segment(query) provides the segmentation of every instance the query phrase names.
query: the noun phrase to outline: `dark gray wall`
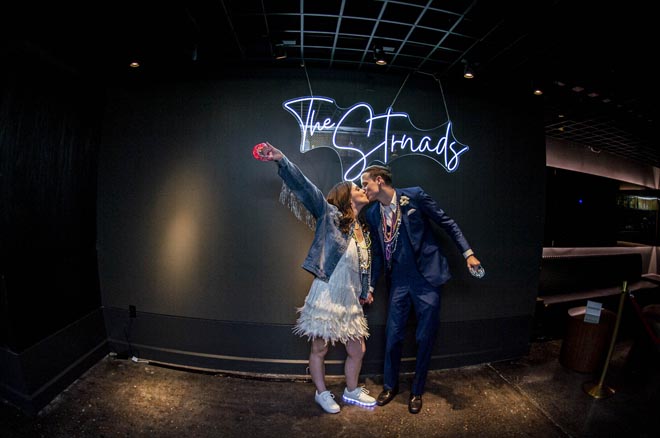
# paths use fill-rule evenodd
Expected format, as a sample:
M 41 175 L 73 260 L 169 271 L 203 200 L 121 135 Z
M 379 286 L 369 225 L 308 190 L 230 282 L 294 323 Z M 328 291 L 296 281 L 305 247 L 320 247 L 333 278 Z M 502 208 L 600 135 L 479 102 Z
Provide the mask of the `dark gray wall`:
M 429 129 L 447 121 L 441 89 L 431 77 L 411 77 L 402 89 L 403 78 L 308 70 L 310 83 L 301 71 L 254 71 L 201 82 L 173 82 L 117 88 L 110 92 L 100 149 L 98 191 L 98 245 L 100 280 L 105 319 L 112 348 L 152 360 L 216 369 L 270 373 L 305 374 L 308 352 L 308 342 L 291 334 L 296 308 L 301 306 L 313 278 L 300 267 L 314 234 L 277 201 L 281 185 L 274 163 L 262 163 L 251 158 L 252 145 L 267 140 L 283 150 L 325 192 L 341 178 L 339 158 L 327 147 L 300 154 L 298 124 L 282 106 L 284 100 L 311 94 L 333 98 L 343 107 L 365 100 L 380 114 L 392 103 L 395 111 L 408 112 L 416 126 Z M 530 100 L 513 98 L 508 92 L 445 85 L 445 96 L 457 139 L 470 146 L 457 172 L 449 173 L 432 160 L 422 157 L 403 157 L 391 163 L 398 186 L 421 185 L 457 220 L 488 272 L 481 282 L 467 275 L 461 255 L 441 233 L 455 275 L 444 291 L 440 333 L 432 366 L 439 368 L 522 356 L 527 350 L 541 254 L 544 208 L 545 149 L 540 113 Z M 371 332 L 363 372 L 377 373 L 381 370 L 386 294 L 380 284 L 374 305 L 367 310 Z M 338 347 L 330 355 L 329 373 L 341 374 L 343 353 Z M 136 318 L 129 317 L 129 305 L 137 307 Z M 412 341 L 405 354 L 412 354 Z

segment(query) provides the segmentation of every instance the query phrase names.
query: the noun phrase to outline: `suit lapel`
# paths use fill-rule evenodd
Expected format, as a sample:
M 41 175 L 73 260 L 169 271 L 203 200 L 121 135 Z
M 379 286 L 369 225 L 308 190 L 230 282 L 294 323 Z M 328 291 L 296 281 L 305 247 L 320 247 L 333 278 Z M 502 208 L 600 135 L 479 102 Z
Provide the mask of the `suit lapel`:
M 376 224 L 377 231 L 379 238 L 381 249 L 383 254 L 385 253 L 384 240 L 384 235 L 382 225 L 382 217 L 380 213 L 380 204 L 377 202 L 375 202 L 371 210 L 371 213 L 373 218 L 372 223 Z
M 412 242 L 412 238 L 411 236 L 409 222 L 407 213 L 408 213 L 410 208 L 412 208 L 410 202 L 413 199 L 409 199 L 409 203 L 405 206 L 400 206 L 402 218 L 401 219 L 406 229 L 406 233 L 410 242 Z M 400 205 L 401 200 L 401 196 L 405 196 L 400 189 L 396 189 L 397 199 Z

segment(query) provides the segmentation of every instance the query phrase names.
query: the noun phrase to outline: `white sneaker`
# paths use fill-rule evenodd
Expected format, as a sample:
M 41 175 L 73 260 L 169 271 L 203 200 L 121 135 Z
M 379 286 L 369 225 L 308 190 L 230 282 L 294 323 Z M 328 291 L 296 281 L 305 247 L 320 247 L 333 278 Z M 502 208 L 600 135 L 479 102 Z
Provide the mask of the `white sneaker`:
M 342 398 L 345 402 L 365 407 L 371 407 L 376 405 L 376 399 L 368 395 L 369 391 L 363 387 L 357 387 L 354 391 L 349 391 L 345 388 Z
M 334 400 L 334 395 L 327 390 L 319 394 L 317 390 L 315 393 L 315 400 L 326 412 L 331 413 L 337 413 L 340 411 L 340 407 Z

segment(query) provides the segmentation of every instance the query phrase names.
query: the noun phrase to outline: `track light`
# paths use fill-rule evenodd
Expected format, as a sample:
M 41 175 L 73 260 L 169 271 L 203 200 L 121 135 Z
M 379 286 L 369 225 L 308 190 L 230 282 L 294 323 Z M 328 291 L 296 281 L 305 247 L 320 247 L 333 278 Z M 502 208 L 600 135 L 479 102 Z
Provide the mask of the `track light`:
M 378 45 L 374 45 L 373 49 L 373 53 L 374 61 L 377 65 L 387 65 L 388 62 L 387 57 L 384 50 L 382 46 Z
M 468 61 L 464 59 L 461 62 L 465 64 L 463 77 L 467 79 L 473 79 L 474 77 L 474 71 L 472 67 Z
M 544 94 L 543 86 L 542 85 L 542 81 L 537 79 L 533 79 L 531 82 L 531 88 L 533 95 L 538 96 L 540 96 Z
M 287 53 L 283 43 L 280 41 L 277 42 L 272 44 L 272 49 L 273 57 L 277 60 L 286 59 L 287 57 Z

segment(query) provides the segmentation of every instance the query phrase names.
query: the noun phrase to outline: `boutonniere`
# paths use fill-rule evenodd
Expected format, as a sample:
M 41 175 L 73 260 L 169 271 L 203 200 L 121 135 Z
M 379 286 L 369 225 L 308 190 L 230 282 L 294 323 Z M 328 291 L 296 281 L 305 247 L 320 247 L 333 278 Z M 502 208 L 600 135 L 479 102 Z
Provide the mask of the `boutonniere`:
M 410 198 L 404 195 L 400 197 L 400 206 L 406 206 L 409 202 Z

